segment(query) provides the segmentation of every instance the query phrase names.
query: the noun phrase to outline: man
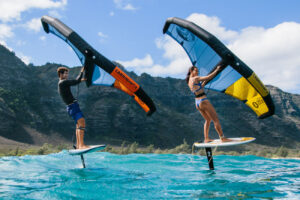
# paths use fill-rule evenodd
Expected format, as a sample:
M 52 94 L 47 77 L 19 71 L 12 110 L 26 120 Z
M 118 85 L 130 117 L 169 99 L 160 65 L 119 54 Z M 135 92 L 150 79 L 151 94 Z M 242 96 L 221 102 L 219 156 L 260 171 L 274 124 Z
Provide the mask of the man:
M 84 144 L 85 119 L 84 118 L 83 114 L 80 109 L 77 99 L 74 98 L 71 91 L 71 86 L 78 85 L 81 81 L 85 81 L 82 79 L 84 68 L 83 66 L 80 72 L 80 73 L 75 80 L 68 80 L 69 70 L 68 68 L 64 67 L 59 67 L 57 70 L 58 75 L 59 79 L 58 86 L 58 91 L 64 102 L 66 103 L 67 107 L 67 111 L 69 115 L 73 118 L 76 124 L 76 147 L 77 149 L 81 149 L 90 148 Z

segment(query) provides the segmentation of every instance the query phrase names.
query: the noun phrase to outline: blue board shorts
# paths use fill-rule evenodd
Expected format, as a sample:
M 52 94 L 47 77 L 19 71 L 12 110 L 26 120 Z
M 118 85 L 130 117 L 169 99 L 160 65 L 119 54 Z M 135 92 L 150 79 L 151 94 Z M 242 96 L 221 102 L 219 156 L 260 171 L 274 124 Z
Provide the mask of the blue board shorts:
M 67 106 L 67 111 L 70 117 L 72 117 L 75 122 L 76 124 L 79 119 L 84 117 L 83 113 L 81 111 L 78 103 L 76 102 L 73 103 Z

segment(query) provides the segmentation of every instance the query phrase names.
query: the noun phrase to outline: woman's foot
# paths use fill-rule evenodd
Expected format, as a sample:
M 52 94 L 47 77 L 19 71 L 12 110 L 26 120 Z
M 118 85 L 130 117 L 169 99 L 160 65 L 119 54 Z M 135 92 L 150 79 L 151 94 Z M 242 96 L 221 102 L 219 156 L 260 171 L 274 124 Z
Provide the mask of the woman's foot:
M 221 137 L 221 142 L 231 142 L 232 140 L 225 137 Z
M 213 139 L 208 138 L 204 140 L 204 143 L 208 143 L 213 141 Z

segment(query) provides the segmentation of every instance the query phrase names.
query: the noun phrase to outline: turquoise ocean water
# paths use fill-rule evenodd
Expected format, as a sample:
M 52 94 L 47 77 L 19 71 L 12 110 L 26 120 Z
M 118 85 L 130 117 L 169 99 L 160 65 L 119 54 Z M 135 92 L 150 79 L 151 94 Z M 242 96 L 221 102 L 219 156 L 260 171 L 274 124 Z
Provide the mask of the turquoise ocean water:
M 87 168 L 83 169 L 79 156 L 71 156 L 64 150 L 62 153 L 40 156 L 6 157 L 0 158 L 0 199 L 127 199 L 252 199 L 300 199 L 300 160 L 294 159 L 269 159 L 253 156 L 214 156 L 215 171 L 209 171 L 206 157 L 193 155 L 155 154 L 141 154 L 119 155 L 108 153 L 98 152 L 85 155 Z

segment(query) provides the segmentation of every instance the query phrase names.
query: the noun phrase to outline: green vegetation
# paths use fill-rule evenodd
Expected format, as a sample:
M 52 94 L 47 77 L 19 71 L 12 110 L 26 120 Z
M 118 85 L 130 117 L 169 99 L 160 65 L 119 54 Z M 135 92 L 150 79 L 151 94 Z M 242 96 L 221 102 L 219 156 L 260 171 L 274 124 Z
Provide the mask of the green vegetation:
M 124 141 L 121 146 L 114 146 L 108 145 L 104 151 L 107 152 L 124 155 L 133 153 L 142 154 L 152 153 L 159 154 L 192 154 L 192 148 L 184 139 L 183 144 L 179 145 L 174 148 L 170 149 L 166 149 L 154 148 L 154 145 L 150 145 L 145 147 L 140 147 L 138 143 L 134 142 L 130 144 L 126 144 Z M 274 147 L 268 147 L 264 146 L 264 147 L 253 148 L 253 150 L 246 150 L 241 152 L 235 151 L 224 151 L 216 149 L 217 148 L 213 149 L 213 155 L 233 155 L 235 156 L 240 155 L 253 155 L 270 158 L 300 158 L 300 151 L 296 149 L 289 149 L 282 146 L 278 148 Z M 44 155 L 52 153 L 57 153 L 65 149 L 69 149 L 73 147 L 70 145 L 62 145 L 54 146 L 50 144 L 45 143 L 42 147 L 34 147 L 24 148 L 16 147 L 15 149 L 5 150 L 0 150 L 0 156 L 12 156 L 35 155 Z M 202 148 L 194 150 L 193 154 L 198 155 L 205 156 L 205 150 Z
M 52 153 L 57 153 L 63 150 L 64 149 L 68 149 L 70 148 L 69 145 L 62 145 L 54 146 L 51 144 L 47 144 L 46 142 L 43 146 L 39 147 L 34 147 L 24 148 L 16 147 L 15 149 L 7 150 L 0 150 L 0 156 L 15 156 L 34 155 L 44 155 Z
M 24 122 L 31 118 L 27 111 L 29 110 L 28 101 L 27 103 L 26 99 L 23 94 L 22 90 L 10 90 L 0 87 L 0 103 L 6 106 L 9 110 L 9 112 L 13 113 L 17 118 L 17 119 L 22 121 Z
M 23 111 L 23 108 L 27 106 L 27 103 L 21 91 L 11 90 L 7 90 L 1 87 L 0 88 L 0 98 L 4 99 L 5 101 L 11 109 L 17 112 L 19 111 Z

